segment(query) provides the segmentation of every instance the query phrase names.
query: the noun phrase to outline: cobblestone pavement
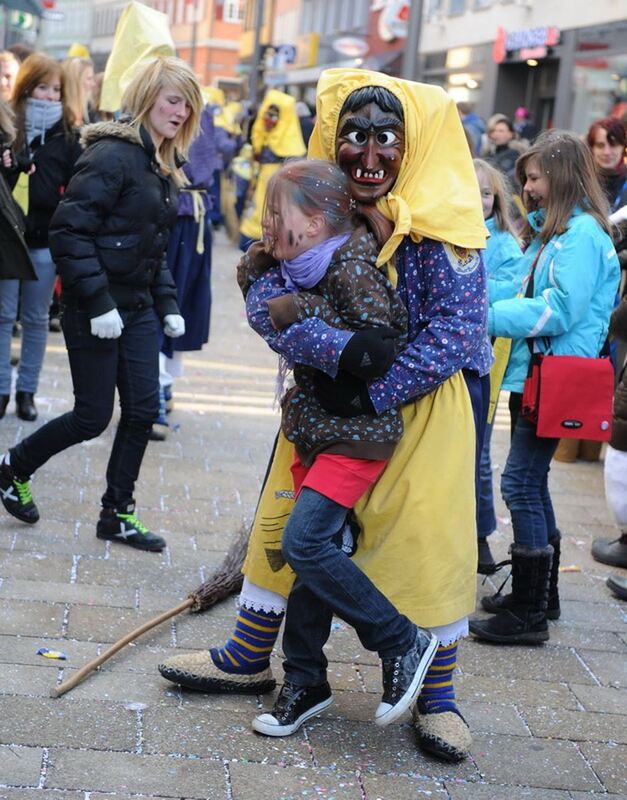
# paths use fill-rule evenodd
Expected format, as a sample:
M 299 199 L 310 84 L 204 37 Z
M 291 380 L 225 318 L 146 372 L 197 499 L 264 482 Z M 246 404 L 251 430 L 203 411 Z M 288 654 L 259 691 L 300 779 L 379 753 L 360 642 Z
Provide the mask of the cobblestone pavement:
M 627 796 L 627 695 L 625 606 L 610 595 L 603 582 L 611 570 L 593 562 L 589 554 L 592 537 L 616 533 L 604 502 L 601 463 L 554 464 L 551 481 L 563 538 L 563 565 L 573 568 L 561 574 L 562 618 L 551 626 L 551 642 L 536 648 L 497 647 L 466 641 L 460 648 L 460 668 L 456 683 L 461 707 L 474 733 L 472 757 L 460 765 L 443 764 L 418 752 L 409 719 L 382 732 L 370 720 L 378 701 L 380 674 L 376 657 L 363 651 L 354 635 L 338 622 L 328 649 L 336 704 L 294 736 L 281 741 L 252 734 L 249 720 L 272 698 L 208 697 L 181 691 L 161 678 L 155 666 L 166 655 L 222 642 L 233 626 L 234 599 L 201 616 L 181 615 L 125 649 L 66 696 L 50 699 L 51 687 L 143 621 L 178 603 L 218 565 L 242 522 L 251 518 L 277 422 L 272 406 L 276 366 L 274 357 L 248 329 L 233 276 L 237 253 L 220 233 L 214 251 L 212 338 L 205 351 L 187 356 L 185 377 L 178 381 L 168 441 L 149 445 L 137 493 L 141 519 L 170 542 L 164 554 L 143 553 L 95 539 L 95 527 L 112 429 L 99 439 L 63 453 L 39 471 L 32 487 L 43 519 L 30 528 L 3 514 L 0 521 L 0 798 L 22 800 L 100 800 L 162 797 L 219 800 L 362 800 L 415 798 L 557 800 Z M 71 407 L 71 389 L 61 334 L 51 334 L 38 400 L 40 423 Z M 35 427 L 16 419 L 12 403 L 0 427 L 2 449 Z M 494 463 L 503 465 L 507 444 L 507 418 L 501 411 L 494 437 Z M 512 532 L 501 504 L 494 551 L 504 558 Z M 41 646 L 64 651 L 68 661 L 51 661 L 35 654 Z M 496 589 L 478 581 L 478 594 Z

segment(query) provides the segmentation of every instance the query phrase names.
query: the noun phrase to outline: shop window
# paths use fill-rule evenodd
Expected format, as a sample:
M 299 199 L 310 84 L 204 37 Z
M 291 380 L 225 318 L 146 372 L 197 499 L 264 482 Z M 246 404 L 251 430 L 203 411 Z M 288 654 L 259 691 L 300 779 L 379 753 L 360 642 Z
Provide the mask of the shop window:
M 442 12 L 443 0 L 429 0 L 427 7 L 427 18 L 436 17 Z
M 448 11 L 449 15 L 459 15 L 464 13 L 466 9 L 466 0 L 449 0 Z
M 600 118 L 612 115 L 620 117 L 627 109 L 627 54 L 621 55 L 607 56 L 601 52 L 591 53 L 585 56 L 577 55 L 573 75 L 573 96 L 571 128 L 580 133 L 586 133 L 591 123 Z
M 477 9 L 481 9 L 486 8 L 492 5 L 493 0 L 474 0 L 474 7 Z

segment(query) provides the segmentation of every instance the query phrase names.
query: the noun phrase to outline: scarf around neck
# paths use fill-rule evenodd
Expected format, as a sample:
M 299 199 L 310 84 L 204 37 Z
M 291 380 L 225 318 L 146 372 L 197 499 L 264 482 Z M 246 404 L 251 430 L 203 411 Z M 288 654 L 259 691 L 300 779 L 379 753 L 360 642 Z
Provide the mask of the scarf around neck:
M 26 102 L 25 123 L 26 140 L 29 145 L 36 138 L 40 135 L 42 145 L 45 141 L 45 135 L 53 126 L 57 124 L 62 117 L 63 111 L 62 103 L 58 101 L 39 100 L 34 98 L 28 98 Z
M 304 289 L 310 289 L 319 283 L 326 273 L 334 252 L 349 240 L 351 233 L 346 233 L 328 239 L 309 249 L 292 259 L 280 261 L 281 271 L 287 288 L 294 292 Z

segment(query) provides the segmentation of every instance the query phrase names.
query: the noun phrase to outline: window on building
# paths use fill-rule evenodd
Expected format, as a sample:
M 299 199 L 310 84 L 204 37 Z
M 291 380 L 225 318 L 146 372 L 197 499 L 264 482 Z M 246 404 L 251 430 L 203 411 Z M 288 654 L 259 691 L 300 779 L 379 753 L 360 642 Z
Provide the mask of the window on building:
M 427 18 L 433 17 L 441 13 L 443 4 L 443 0 L 429 0 L 427 7 Z
M 492 0 L 474 0 L 474 5 L 476 9 L 486 8 L 492 5 Z
M 223 22 L 239 23 L 242 22 L 244 14 L 243 4 L 241 0 L 224 0 L 223 15 Z
M 466 9 L 466 0 L 449 0 L 449 5 L 448 7 L 449 15 L 456 15 L 464 13 Z

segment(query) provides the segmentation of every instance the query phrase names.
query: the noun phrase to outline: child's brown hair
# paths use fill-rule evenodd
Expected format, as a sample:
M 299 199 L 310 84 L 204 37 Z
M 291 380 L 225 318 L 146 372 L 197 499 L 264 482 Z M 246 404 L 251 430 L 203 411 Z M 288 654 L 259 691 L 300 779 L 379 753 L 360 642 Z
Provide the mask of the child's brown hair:
M 359 223 L 359 216 L 363 217 L 381 247 L 392 232 L 392 225 L 375 207 L 357 204 L 351 196 L 347 177 L 336 164 L 321 160 L 294 159 L 286 162 L 269 180 L 266 191 L 263 216 L 266 217 L 267 210 L 279 208 L 281 199 L 285 198 L 307 216 L 312 216 L 316 213 L 322 213 L 332 236 L 352 231 Z
M 597 220 L 603 230 L 610 234 L 609 209 L 607 201 L 599 183 L 591 152 L 587 145 L 573 134 L 564 131 L 550 130 L 540 135 L 536 141 L 516 162 L 517 177 L 523 188 L 526 182 L 526 169 L 531 162 L 535 162 L 539 171 L 548 178 L 549 192 L 545 220 L 540 233 L 540 238 L 545 243 L 554 236 L 564 233 L 568 222 L 575 208 L 579 207 Z M 527 211 L 536 210 L 537 204 L 523 189 L 523 202 Z

